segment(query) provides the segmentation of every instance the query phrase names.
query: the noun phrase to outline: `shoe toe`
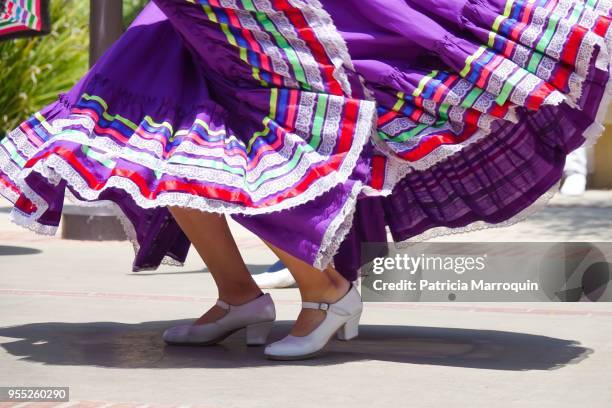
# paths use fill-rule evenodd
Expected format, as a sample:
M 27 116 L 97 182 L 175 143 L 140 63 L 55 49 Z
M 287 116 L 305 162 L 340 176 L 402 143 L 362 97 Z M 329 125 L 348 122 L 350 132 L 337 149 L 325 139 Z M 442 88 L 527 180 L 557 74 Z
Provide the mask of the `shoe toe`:
M 270 344 L 266 346 L 264 350 L 264 354 L 271 356 L 288 356 L 299 355 L 301 351 L 299 346 L 296 342 L 293 336 L 290 335 L 276 342 Z
M 178 326 L 172 327 L 164 331 L 163 336 L 163 340 L 167 342 L 184 342 L 187 338 L 189 334 L 190 325 L 182 325 Z

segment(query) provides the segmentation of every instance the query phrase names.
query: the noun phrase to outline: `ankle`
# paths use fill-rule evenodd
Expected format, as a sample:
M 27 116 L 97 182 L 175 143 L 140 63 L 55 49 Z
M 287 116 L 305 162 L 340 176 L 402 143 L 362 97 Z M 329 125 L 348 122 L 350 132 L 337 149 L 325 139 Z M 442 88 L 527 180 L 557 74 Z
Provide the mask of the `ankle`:
M 218 298 L 223 301 L 231 305 L 238 306 L 249 302 L 264 294 L 259 287 L 255 285 L 250 285 L 248 286 L 244 286 L 239 288 L 235 288 L 219 290 Z
M 334 285 L 334 289 L 333 296 L 334 297 L 329 300 L 330 303 L 334 303 L 336 302 L 345 296 L 351 287 L 352 283 L 346 280 L 341 280 L 343 281 L 335 282 Z
M 334 303 L 341 299 L 349 290 L 351 286 L 350 282 L 346 280 L 342 280 L 344 281 L 332 282 L 324 288 L 319 288 L 315 291 L 310 292 L 306 293 L 302 293 L 302 300 L 305 301 L 319 302 L 330 303 Z

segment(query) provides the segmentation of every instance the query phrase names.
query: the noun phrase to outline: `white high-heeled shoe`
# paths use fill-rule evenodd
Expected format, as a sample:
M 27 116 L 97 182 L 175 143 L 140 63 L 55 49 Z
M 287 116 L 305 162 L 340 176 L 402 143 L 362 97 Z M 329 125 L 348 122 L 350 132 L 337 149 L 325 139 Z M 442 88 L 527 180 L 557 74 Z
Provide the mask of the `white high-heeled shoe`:
M 286 288 L 290 287 L 295 286 L 296 282 L 292 275 L 286 267 L 276 271 L 270 272 L 266 272 L 252 276 L 254 280 L 260 289 L 271 289 Z
M 238 306 L 230 305 L 218 299 L 216 305 L 226 310 L 226 314 L 216 321 L 198 325 L 181 325 L 169 328 L 163 334 L 163 338 L 166 343 L 172 345 L 212 345 L 217 343 L 241 329 L 246 328 L 246 343 L 251 346 L 262 345 L 267 342 L 267 338 L 276 317 L 274 304 L 269 294 L 264 294 L 247 303 Z
M 560 190 L 560 194 L 568 196 L 579 196 L 585 193 L 587 181 L 587 177 L 582 174 L 574 173 L 567 176 L 564 181 Z
M 277 360 L 293 360 L 304 359 L 316 356 L 322 351 L 335 333 L 340 340 L 350 340 L 358 335 L 358 326 L 363 306 L 361 296 L 353 284 L 351 288 L 345 296 L 333 304 L 308 302 L 302 302 L 302 308 L 318 309 L 326 311 L 326 318 L 312 332 L 305 336 L 296 336 L 290 335 L 266 347 L 264 353 L 267 358 Z

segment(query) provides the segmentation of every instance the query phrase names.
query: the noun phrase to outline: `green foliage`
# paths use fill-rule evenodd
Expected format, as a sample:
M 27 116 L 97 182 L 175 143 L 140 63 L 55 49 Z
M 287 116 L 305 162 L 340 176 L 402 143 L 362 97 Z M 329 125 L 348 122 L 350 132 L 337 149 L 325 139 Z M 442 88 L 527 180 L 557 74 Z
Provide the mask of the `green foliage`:
M 89 1 L 79 0 L 52 0 L 51 11 L 52 33 L 44 37 L 18 39 L 0 42 L 0 137 L 26 119 L 29 115 L 55 100 L 58 93 L 68 90 L 86 73 L 88 66 L 88 47 Z M 125 23 L 128 25 L 147 1 L 143 0 L 124 0 Z

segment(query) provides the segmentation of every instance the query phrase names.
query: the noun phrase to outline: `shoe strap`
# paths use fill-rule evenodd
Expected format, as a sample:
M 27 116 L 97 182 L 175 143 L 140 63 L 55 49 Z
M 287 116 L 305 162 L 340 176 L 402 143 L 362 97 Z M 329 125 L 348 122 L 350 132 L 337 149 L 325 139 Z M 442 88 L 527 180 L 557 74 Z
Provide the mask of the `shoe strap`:
M 219 299 L 217 299 L 216 304 L 219 307 L 225 310 L 230 310 L 230 308 L 231 306 L 227 303 Z
M 313 309 L 323 310 L 325 311 L 329 310 L 330 306 L 330 304 L 322 302 L 321 303 L 313 302 L 302 302 L 302 308 Z

